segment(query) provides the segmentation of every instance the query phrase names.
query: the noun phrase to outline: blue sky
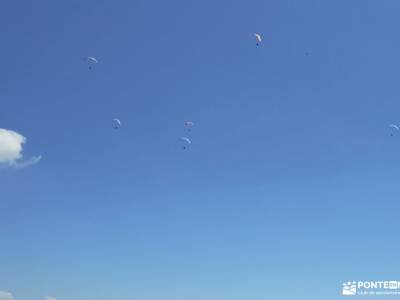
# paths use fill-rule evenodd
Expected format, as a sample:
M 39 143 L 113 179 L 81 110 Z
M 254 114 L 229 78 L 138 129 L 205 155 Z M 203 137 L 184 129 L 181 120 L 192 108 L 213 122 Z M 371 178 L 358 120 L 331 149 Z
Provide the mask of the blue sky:
M 58 1 L 20 2 L 2 1 L 0 12 L 1 43 L 0 52 L 0 127 L 18 132 L 28 138 L 23 150 L 26 157 L 42 154 L 41 163 L 22 169 L 0 168 L 0 290 L 13 292 L 15 300 L 42 299 L 46 294 L 61 300 L 143 299 L 147 300 L 340 299 L 341 282 L 351 280 L 399 280 L 398 212 L 400 192 L 398 182 L 400 136 L 391 137 L 388 123 L 400 123 L 400 87 L 398 77 L 400 67 L 399 2 L 386 0 L 294 1 Z M 88 55 L 97 57 L 100 63 L 90 72 L 84 59 Z M 178 138 L 188 134 L 192 141 L 190 149 L 183 151 Z M 262 46 L 255 47 L 254 32 L 260 32 L 264 38 Z M 124 123 L 120 130 L 113 130 L 112 121 L 116 116 Z M 195 128 L 189 134 L 182 125 L 188 120 L 195 122 Z

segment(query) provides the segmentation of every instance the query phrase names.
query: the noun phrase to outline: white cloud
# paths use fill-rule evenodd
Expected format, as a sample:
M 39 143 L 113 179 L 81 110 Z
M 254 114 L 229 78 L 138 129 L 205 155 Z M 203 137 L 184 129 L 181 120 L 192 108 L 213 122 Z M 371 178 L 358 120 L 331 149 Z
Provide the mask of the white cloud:
M 46 296 L 44 300 L 56 300 L 56 298 L 48 296 Z
M 26 142 L 26 138 L 18 133 L 13 131 L 0 128 L 0 163 L 9 163 L 11 164 L 22 158 L 22 149 L 23 151 L 22 145 Z
M 13 300 L 13 297 L 12 293 L 3 291 L 0 291 L 0 300 Z
M 35 156 L 30 158 L 30 159 L 23 161 L 19 161 L 14 164 L 15 167 L 19 168 L 23 168 L 37 163 L 42 159 L 42 155 L 38 155 L 40 156 Z
M 26 142 L 26 138 L 20 134 L 14 131 L 0 128 L 0 164 L 5 165 L 14 166 L 19 168 L 26 167 L 30 165 L 38 163 L 42 159 L 41 155 L 37 157 L 33 157 L 27 160 L 23 160 L 23 146 Z

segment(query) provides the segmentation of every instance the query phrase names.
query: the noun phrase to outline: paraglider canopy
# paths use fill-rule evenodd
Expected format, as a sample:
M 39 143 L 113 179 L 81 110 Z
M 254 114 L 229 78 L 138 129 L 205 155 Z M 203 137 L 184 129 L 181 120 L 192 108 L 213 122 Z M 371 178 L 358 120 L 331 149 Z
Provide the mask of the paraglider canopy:
M 182 140 L 185 144 L 183 147 L 184 151 L 186 149 L 188 144 L 191 144 L 191 140 L 189 138 L 185 137 L 181 137 L 181 142 Z
M 256 45 L 259 46 L 259 45 L 262 41 L 262 38 L 260 34 L 258 33 L 254 33 L 254 35 L 256 39 Z
M 87 58 L 88 62 L 94 63 L 98 63 L 98 60 L 96 58 L 89 56 Z
M 98 63 L 98 61 L 95 57 L 89 56 L 87 57 L 87 61 L 89 64 L 89 69 L 92 69 L 92 65 L 94 65 Z
M 114 125 L 114 127 L 115 129 L 119 129 L 121 125 L 121 121 L 119 119 L 115 118 L 113 119 Z
M 399 126 L 394 124 L 390 124 L 389 127 L 396 129 L 398 132 L 400 130 Z
M 191 140 L 189 138 L 185 137 L 181 137 L 181 140 L 189 144 L 191 144 Z
M 189 128 L 188 129 L 188 131 L 191 131 L 191 129 L 194 125 L 194 122 L 190 121 L 186 121 L 185 123 L 185 127 Z
M 390 124 L 389 127 L 394 129 L 396 132 L 400 130 L 400 127 L 399 126 L 394 124 Z M 390 135 L 393 136 L 394 135 L 392 131 Z

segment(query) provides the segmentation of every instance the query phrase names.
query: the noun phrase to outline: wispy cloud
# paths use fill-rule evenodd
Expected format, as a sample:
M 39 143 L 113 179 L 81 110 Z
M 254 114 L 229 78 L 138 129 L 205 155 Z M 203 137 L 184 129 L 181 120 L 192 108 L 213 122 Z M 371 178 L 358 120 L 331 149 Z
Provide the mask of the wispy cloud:
M 54 297 L 46 296 L 44 300 L 56 300 L 56 298 Z
M 0 300 L 13 300 L 13 297 L 12 293 L 3 291 L 0 291 Z
M 33 165 L 37 163 L 42 159 L 42 155 L 38 155 L 40 156 L 31 157 L 31 158 L 24 161 L 18 161 L 13 164 L 16 168 L 22 168 L 27 167 L 31 165 Z
M 13 166 L 18 168 L 22 168 L 38 163 L 42 159 L 41 155 L 24 160 L 23 157 L 23 146 L 26 142 L 26 138 L 22 135 L 14 131 L 0 128 L 0 165 Z

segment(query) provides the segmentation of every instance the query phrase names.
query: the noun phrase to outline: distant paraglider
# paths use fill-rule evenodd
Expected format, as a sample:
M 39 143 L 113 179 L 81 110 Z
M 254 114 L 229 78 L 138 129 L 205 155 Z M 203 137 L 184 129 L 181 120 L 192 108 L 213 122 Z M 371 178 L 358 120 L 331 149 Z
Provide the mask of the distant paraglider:
M 89 56 L 87 57 L 87 61 L 89 65 L 88 69 L 89 67 L 90 71 L 92 69 L 94 65 L 98 63 L 98 60 L 94 57 Z
M 394 124 L 390 124 L 389 127 L 394 129 L 396 132 L 400 131 L 400 127 L 399 126 Z M 393 130 L 390 135 L 393 136 L 394 136 Z
M 184 150 L 186 150 L 188 146 L 189 145 L 191 144 L 191 140 L 187 137 L 181 137 L 181 141 L 184 142 L 183 149 Z
M 194 122 L 190 121 L 186 121 L 185 123 L 185 127 L 188 128 L 189 131 L 191 131 L 191 129 L 194 125 Z
M 119 129 L 121 126 L 121 121 L 119 119 L 115 118 L 113 119 L 114 125 L 114 129 Z
M 254 33 L 254 35 L 256 39 L 256 46 L 259 46 L 261 44 L 262 40 L 262 38 L 260 34 L 258 33 Z

